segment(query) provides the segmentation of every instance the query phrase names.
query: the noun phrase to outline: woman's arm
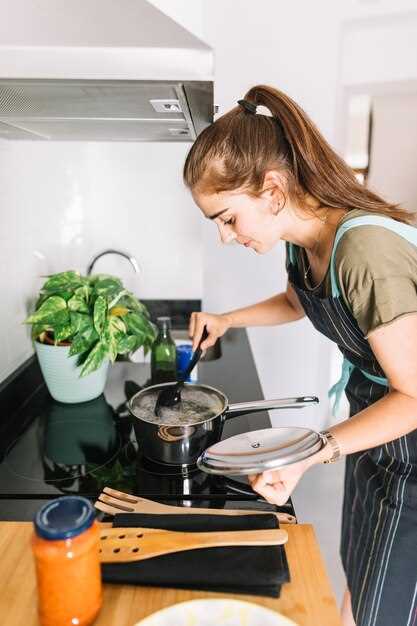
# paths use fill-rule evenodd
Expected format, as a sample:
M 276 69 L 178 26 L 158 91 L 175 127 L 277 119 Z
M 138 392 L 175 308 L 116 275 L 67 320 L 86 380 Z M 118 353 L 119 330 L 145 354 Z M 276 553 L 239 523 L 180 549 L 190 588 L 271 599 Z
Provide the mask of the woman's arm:
M 388 394 L 349 420 L 330 429 L 340 444 L 343 454 L 347 454 L 377 446 L 400 437 L 417 428 L 417 313 L 401 317 L 389 324 L 376 329 L 367 337 L 373 352 L 389 381 L 391 390 Z
M 334 426 L 329 429 L 337 441 L 344 455 L 376 447 L 405 435 L 417 428 L 417 313 L 398 318 L 388 325 L 380 327 L 371 333 L 368 338 L 370 345 L 390 384 L 390 390 L 388 394 L 353 417 Z M 310 459 L 277 471 L 265 472 L 261 475 L 249 478 L 253 488 L 268 500 L 282 505 L 287 500 L 298 481 L 308 468 L 331 457 L 333 452 L 326 446 Z
M 286 292 L 281 293 L 266 300 L 244 308 L 221 314 L 212 314 L 204 312 L 193 312 L 190 319 L 189 334 L 193 341 L 193 351 L 197 348 L 205 326 L 209 336 L 200 346 L 204 350 L 213 345 L 229 328 L 238 327 L 277 325 L 287 323 L 301 319 L 306 315 L 293 288 L 288 283 Z
M 246 327 L 257 326 L 278 325 L 298 320 L 305 316 L 305 312 L 295 292 L 288 282 L 286 291 L 270 298 L 250 306 L 229 312 L 224 314 L 229 320 L 230 327 Z

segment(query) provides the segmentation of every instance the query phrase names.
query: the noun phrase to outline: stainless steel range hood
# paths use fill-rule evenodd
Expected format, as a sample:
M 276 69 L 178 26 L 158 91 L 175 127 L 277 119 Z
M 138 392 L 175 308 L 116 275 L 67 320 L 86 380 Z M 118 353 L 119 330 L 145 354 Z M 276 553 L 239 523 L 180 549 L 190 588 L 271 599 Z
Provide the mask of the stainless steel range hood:
M 201 130 L 213 121 L 213 52 L 210 47 L 145 0 L 0 0 L 0 7 L 3 18 L 0 22 L 0 139 L 120 141 L 192 141 Z

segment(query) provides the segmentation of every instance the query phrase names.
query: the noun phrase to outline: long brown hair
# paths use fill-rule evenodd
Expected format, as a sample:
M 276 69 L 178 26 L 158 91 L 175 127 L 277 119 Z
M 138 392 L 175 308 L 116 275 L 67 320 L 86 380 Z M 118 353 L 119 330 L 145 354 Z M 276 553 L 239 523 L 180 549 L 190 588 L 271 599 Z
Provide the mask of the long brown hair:
M 247 102 L 266 107 L 272 116 L 251 113 L 239 105 L 220 117 L 197 137 L 186 158 L 183 175 L 185 184 L 192 190 L 208 193 L 241 189 L 255 196 L 262 191 L 265 175 L 268 170 L 275 169 L 283 173 L 287 183 L 287 191 L 290 197 L 301 199 L 308 193 L 322 206 L 352 210 L 357 209 L 384 214 L 398 221 L 413 224 L 415 214 L 384 200 L 375 193 L 363 186 L 356 178 L 353 171 L 346 163 L 330 146 L 304 111 L 292 99 L 282 92 L 269 86 L 258 85 L 249 89 L 244 98 Z

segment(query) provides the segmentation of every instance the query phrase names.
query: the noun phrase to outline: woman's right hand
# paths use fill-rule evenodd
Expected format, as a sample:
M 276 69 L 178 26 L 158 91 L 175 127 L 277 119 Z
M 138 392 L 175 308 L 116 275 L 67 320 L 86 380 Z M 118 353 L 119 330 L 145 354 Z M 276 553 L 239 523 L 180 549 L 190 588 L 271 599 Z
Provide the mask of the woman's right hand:
M 189 335 L 193 342 L 193 350 L 194 352 L 197 348 L 205 326 L 206 327 L 208 335 L 207 339 L 202 343 L 201 348 L 203 351 L 214 345 L 218 338 L 222 336 L 231 326 L 231 324 L 229 316 L 225 314 L 213 314 L 201 312 L 193 312 L 190 317 L 189 330 Z

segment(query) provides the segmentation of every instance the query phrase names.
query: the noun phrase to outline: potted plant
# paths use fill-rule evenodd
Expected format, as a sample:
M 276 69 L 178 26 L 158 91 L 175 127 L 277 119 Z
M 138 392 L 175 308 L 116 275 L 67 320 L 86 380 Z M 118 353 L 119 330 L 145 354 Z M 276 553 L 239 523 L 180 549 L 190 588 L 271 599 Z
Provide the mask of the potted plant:
M 73 270 L 48 276 L 40 291 L 34 313 L 27 318 L 24 323 L 32 325 L 32 338 L 46 384 L 53 398 L 61 402 L 82 402 L 96 398 L 103 392 L 109 363 L 115 362 L 117 355 L 131 352 L 142 346 L 147 354 L 156 336 L 155 329 L 149 318 L 148 310 L 132 293 L 125 289 L 118 278 L 103 274 L 86 277 Z

